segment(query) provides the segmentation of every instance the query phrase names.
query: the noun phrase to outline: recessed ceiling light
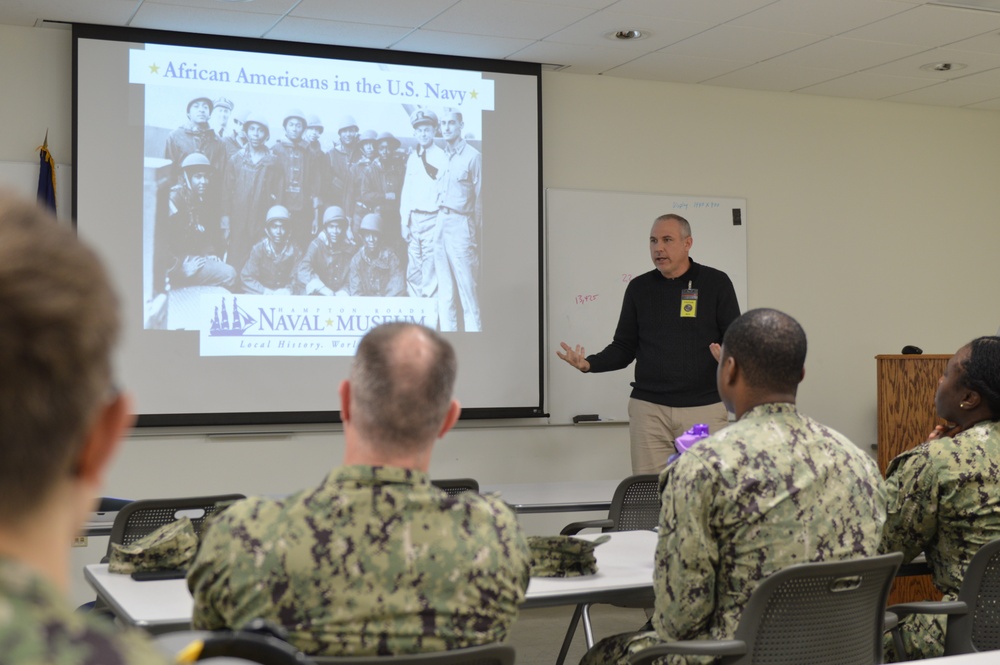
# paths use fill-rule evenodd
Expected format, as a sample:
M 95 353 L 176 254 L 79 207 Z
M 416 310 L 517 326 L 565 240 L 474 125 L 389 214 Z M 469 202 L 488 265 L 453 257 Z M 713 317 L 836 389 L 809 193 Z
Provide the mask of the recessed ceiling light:
M 936 63 L 930 63 L 920 66 L 921 70 L 926 71 L 947 72 L 960 70 L 965 68 L 968 66 L 963 63 L 947 62 L 938 62 Z
M 646 37 L 646 33 L 637 29 L 623 29 L 606 34 L 606 37 L 610 39 L 624 41 L 640 39 Z

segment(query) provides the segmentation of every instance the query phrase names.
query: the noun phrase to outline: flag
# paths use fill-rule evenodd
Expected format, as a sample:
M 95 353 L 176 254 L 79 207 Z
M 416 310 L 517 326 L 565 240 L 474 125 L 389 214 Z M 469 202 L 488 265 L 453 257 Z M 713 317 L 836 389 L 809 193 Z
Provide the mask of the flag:
M 38 147 L 40 154 L 40 166 L 37 193 L 37 199 L 40 204 L 46 206 L 55 214 L 56 212 L 56 205 L 55 190 L 56 184 L 55 163 L 51 154 L 48 149 L 46 132 L 45 139 L 42 145 Z

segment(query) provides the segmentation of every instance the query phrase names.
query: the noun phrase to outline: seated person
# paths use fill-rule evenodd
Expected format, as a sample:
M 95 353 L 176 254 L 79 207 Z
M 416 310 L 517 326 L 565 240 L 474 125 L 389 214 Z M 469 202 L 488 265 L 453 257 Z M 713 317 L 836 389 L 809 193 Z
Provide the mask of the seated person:
M 245 292 L 257 294 L 275 294 L 292 295 L 296 269 L 303 253 L 290 241 L 288 225 L 290 218 L 288 210 L 281 205 L 271 207 L 267 214 L 263 238 L 254 246 L 241 272 L 241 278 Z
M 370 213 L 363 218 L 359 230 L 363 242 L 361 248 L 351 260 L 349 272 L 349 294 L 355 296 L 401 296 L 406 294 L 405 274 L 399 259 L 395 252 L 385 244 L 383 237 L 385 225 L 382 215 L 378 213 Z
M 344 466 L 333 470 L 322 484 L 281 500 L 252 498 L 235 503 L 208 525 L 187 579 L 194 598 L 193 628 L 210 630 L 241 626 L 259 617 L 286 629 L 291 643 L 305 653 L 325 656 L 402 654 L 446 650 L 502 641 L 516 617 L 528 583 L 531 554 L 513 513 L 501 500 L 468 492 L 451 497 L 431 484 L 427 472 L 435 440 L 444 436 L 457 420 L 461 407 L 451 396 L 456 372 L 456 359 L 451 345 L 435 332 L 416 324 L 392 323 L 376 327 L 361 340 L 350 375 L 339 387 L 345 446 Z
M 215 172 L 207 157 L 200 153 L 191 153 L 182 160 L 182 175 L 179 183 L 171 188 L 169 195 L 169 213 L 163 235 L 169 252 L 172 257 L 172 265 L 168 272 L 169 284 L 175 288 L 195 285 L 206 286 L 216 285 L 230 289 L 236 284 L 236 269 L 223 261 L 226 241 L 219 209 L 214 203 Z
M 887 468 L 888 509 L 881 548 L 884 552 L 902 551 L 907 561 L 923 551 L 933 572 L 934 584 L 947 600 L 955 600 L 969 562 L 981 546 L 1000 537 L 1000 367 L 1000 337 L 991 336 L 976 339 L 961 348 L 949 361 L 937 387 L 935 401 L 937 415 L 954 426 L 939 426 L 930 434 L 927 441 L 897 456 Z M 903 619 L 900 624 L 907 658 L 930 658 L 943 655 L 946 618 L 942 615 L 912 615 Z M 899 654 L 890 653 L 890 657 L 899 659 Z
M 129 399 L 113 388 L 111 359 L 118 335 L 119 319 L 118 300 L 97 257 L 70 229 L 59 224 L 34 203 L 0 194 L 0 361 L 0 661 L 6 665 L 158 664 L 167 662 L 141 632 L 118 628 L 106 619 L 72 609 L 66 596 L 70 582 L 70 544 L 96 505 L 107 469 L 127 428 L 132 424 Z
M 754 309 L 735 319 L 724 335 L 717 377 L 718 390 L 727 410 L 736 414 L 738 421 L 695 444 L 661 472 L 662 508 L 654 571 L 655 608 L 650 631 L 614 636 L 600 641 L 584 656 L 583 663 L 628 663 L 628 655 L 661 641 L 731 638 L 754 588 L 767 576 L 792 564 L 876 555 L 885 514 L 885 488 L 874 460 L 841 434 L 799 413 L 795 405 L 797 387 L 803 378 L 807 343 L 804 331 L 792 317 L 772 309 Z M 681 657 L 669 656 L 668 663 L 687 662 Z
M 329 206 L 324 213 L 322 225 L 323 229 L 311 242 L 297 268 L 297 279 L 303 286 L 305 295 L 348 295 L 348 273 L 351 260 L 355 252 L 355 247 L 347 241 L 348 220 L 341 206 Z

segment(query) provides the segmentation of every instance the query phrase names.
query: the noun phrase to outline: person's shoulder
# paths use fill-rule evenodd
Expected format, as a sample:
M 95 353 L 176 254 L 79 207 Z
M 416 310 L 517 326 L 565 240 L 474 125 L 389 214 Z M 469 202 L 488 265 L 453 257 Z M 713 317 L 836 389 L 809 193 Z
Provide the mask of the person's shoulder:
M 499 497 L 492 495 L 484 495 L 474 492 L 466 492 L 446 498 L 442 504 L 449 511 L 455 511 L 467 517 L 470 528 L 482 532 L 494 534 L 503 539 L 514 537 L 521 533 L 514 510 Z
M 731 281 L 727 273 L 721 269 L 695 262 L 692 258 L 692 266 L 698 270 L 700 276 L 710 279 L 725 281 Z
M 24 571 L 15 582 L 9 578 L 18 568 L 5 566 L 0 572 L 4 579 L 0 581 L 0 642 L 4 652 L 0 657 L 0 661 L 6 665 L 82 665 L 86 663 L 121 663 L 125 665 L 158 665 L 166 661 L 143 634 L 127 629 L 119 629 L 105 619 L 86 613 L 73 611 L 51 586 L 32 573 Z

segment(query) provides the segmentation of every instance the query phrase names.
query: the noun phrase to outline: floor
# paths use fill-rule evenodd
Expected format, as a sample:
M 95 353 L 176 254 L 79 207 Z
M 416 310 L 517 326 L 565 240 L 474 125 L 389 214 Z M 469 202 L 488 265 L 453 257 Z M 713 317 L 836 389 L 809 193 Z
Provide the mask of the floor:
M 516 648 L 516 665 L 554 665 L 574 610 L 572 606 L 522 610 L 507 641 Z M 643 610 L 621 608 L 599 604 L 592 607 L 591 616 L 596 640 L 614 634 L 635 631 L 647 621 Z M 579 625 L 574 636 L 573 643 L 565 661 L 565 665 L 577 665 L 586 650 L 583 628 Z

